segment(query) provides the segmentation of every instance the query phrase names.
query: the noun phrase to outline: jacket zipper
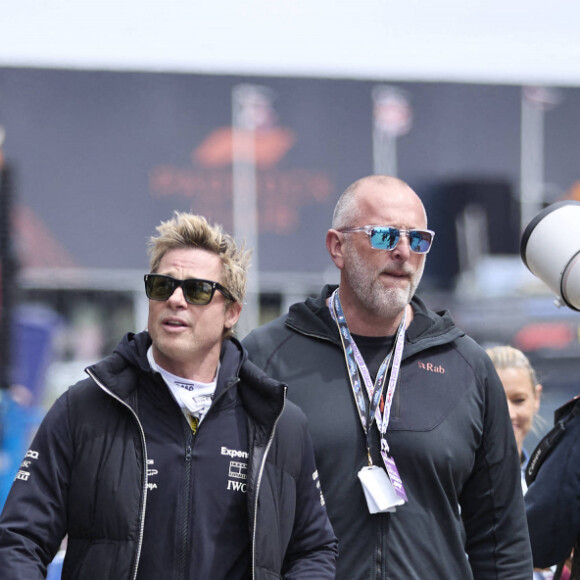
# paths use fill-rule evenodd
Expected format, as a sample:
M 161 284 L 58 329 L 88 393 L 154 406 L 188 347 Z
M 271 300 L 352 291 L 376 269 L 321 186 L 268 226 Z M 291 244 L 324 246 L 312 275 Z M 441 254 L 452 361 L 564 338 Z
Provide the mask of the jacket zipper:
M 256 541 L 257 519 L 257 507 L 260 488 L 266 461 L 276 430 L 277 424 L 285 408 L 286 400 L 287 387 L 284 387 L 284 393 L 283 406 L 274 423 L 261 463 L 256 484 L 256 490 L 253 509 L 252 536 L 251 559 L 252 579 L 255 579 L 255 561 Z
M 144 431 L 141 423 L 136 413 L 132 407 L 112 392 L 102 383 L 97 378 L 89 369 L 85 369 L 87 373 L 102 390 L 130 410 L 136 421 L 139 429 L 143 448 L 144 460 L 143 464 L 144 472 L 144 483 L 142 493 L 142 499 L 143 497 L 140 519 L 139 539 L 137 549 L 134 568 L 132 576 L 132 580 L 136 580 L 141 550 L 143 541 L 144 529 L 145 512 L 147 500 L 148 472 L 147 465 L 147 451 Z
M 191 462 L 193 454 L 193 447 L 196 439 L 189 425 L 187 427 L 188 431 L 186 435 L 185 458 L 184 485 L 185 489 L 184 494 L 186 504 L 186 511 L 181 513 L 180 526 L 180 536 L 178 548 L 178 578 L 187 578 L 187 573 L 186 566 L 188 562 L 188 547 L 190 543 L 189 524 L 191 517 L 191 503 L 190 499 L 191 493 Z
M 191 462 L 193 457 L 193 451 L 196 444 L 197 437 L 193 433 L 189 424 L 186 429 L 185 462 L 184 487 L 185 485 L 184 496 L 186 499 L 187 512 L 182 512 L 179 526 L 180 532 L 177 561 L 178 578 L 187 578 L 187 573 L 186 564 L 188 564 L 188 547 L 191 540 L 189 532 L 189 528 L 191 517 L 191 507 L 190 496 L 192 492 Z M 220 400 L 230 388 L 239 382 L 239 378 L 237 377 L 230 383 L 229 383 L 213 402 L 208 411 L 206 416 L 210 414 L 215 407 L 216 402 Z M 197 427 L 201 429 L 201 422 Z

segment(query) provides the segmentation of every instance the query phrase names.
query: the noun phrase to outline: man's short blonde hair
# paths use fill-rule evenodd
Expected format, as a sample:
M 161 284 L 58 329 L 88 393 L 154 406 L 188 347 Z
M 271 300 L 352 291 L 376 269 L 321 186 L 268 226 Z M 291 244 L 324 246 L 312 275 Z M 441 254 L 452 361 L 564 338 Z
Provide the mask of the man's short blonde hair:
M 251 251 L 237 246 L 232 236 L 223 232 L 222 226 L 218 224 L 210 225 L 206 219 L 202 216 L 189 213 L 175 211 L 172 219 L 163 222 L 156 228 L 158 235 L 149 238 L 150 273 L 156 273 L 164 255 L 170 250 L 184 248 L 201 249 L 214 253 L 220 258 L 222 266 L 222 279 L 220 283 L 227 288 L 237 302 L 243 304 L 246 290 L 247 272 L 250 261 Z

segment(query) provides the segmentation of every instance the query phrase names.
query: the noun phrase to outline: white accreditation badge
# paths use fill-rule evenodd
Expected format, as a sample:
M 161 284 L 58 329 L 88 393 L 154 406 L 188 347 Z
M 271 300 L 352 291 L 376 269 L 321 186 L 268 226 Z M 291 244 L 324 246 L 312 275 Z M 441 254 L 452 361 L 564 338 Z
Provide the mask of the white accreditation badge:
M 358 476 L 361 482 L 369 511 L 372 514 L 377 513 L 392 512 L 396 511 L 396 507 L 405 503 L 405 500 L 398 495 L 385 470 L 377 466 L 364 466 L 359 472 Z

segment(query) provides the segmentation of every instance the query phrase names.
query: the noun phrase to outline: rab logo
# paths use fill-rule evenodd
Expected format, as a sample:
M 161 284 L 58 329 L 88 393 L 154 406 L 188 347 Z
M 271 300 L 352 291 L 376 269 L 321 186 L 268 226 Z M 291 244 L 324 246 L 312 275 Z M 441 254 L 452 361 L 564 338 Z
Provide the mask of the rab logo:
M 418 362 L 418 367 L 423 370 L 440 374 L 444 374 L 446 372 L 443 366 L 441 365 L 433 365 L 433 363 L 426 363 L 419 361 Z

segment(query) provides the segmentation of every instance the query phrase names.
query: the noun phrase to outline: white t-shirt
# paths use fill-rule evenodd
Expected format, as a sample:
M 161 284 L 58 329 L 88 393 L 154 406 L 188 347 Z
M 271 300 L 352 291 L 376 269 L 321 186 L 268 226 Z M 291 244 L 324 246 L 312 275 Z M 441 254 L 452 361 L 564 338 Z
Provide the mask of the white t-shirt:
M 219 365 L 216 371 L 216 378 L 210 383 L 205 383 L 189 380 L 175 375 L 165 370 L 156 363 L 153 356 L 152 347 L 150 347 L 147 353 L 147 357 L 151 367 L 155 371 L 159 372 L 188 420 L 188 415 L 193 416 L 201 423 L 211 404 L 216 387 Z

